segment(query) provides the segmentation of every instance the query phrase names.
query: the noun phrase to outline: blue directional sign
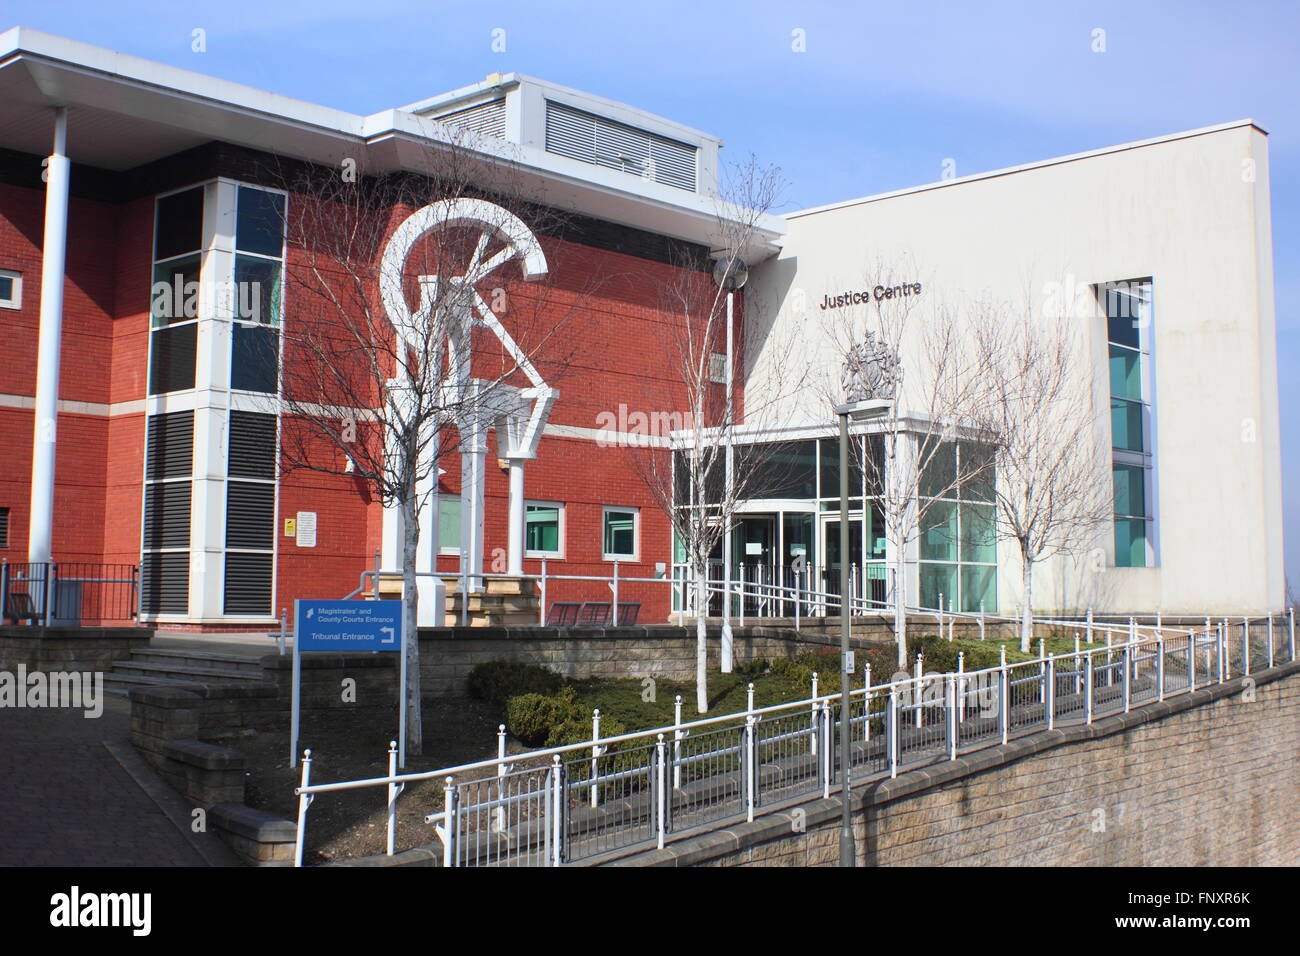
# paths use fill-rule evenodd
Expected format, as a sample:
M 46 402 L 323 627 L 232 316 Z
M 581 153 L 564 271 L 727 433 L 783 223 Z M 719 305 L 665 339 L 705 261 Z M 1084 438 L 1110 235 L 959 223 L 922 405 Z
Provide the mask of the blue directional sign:
M 365 651 L 401 651 L 402 602 L 398 600 L 296 600 L 296 649 L 303 652 L 325 651 L 340 652 Z

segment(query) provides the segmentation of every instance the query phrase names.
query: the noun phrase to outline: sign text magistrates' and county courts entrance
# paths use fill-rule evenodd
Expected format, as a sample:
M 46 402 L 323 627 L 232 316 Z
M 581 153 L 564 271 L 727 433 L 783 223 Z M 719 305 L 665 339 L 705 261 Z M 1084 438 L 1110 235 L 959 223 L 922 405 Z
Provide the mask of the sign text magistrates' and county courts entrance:
M 352 600 L 319 601 L 301 600 L 297 602 L 296 615 L 298 648 L 302 651 L 396 651 L 400 648 L 401 620 L 401 600 L 378 601 Z

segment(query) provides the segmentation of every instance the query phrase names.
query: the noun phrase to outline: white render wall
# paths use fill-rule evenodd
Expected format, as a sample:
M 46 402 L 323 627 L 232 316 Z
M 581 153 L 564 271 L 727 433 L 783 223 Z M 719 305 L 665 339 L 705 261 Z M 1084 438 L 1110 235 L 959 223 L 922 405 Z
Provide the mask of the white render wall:
M 962 311 L 981 298 L 1042 302 L 1062 290 L 1082 293 L 1075 306 L 1093 379 L 1099 433 L 1110 446 L 1106 322 L 1088 288 L 1095 283 L 1151 277 L 1155 305 L 1153 346 L 1158 567 L 1113 568 L 1113 532 L 1108 523 L 1098 534 L 1097 551 L 1077 561 L 1057 559 L 1035 569 L 1035 609 L 1075 611 L 1091 605 L 1098 613 L 1239 614 L 1281 610 L 1284 598 L 1280 448 L 1266 133 L 1247 120 L 1233 124 L 790 215 L 783 253 L 755 268 L 748 291 L 747 389 L 761 402 L 775 363 L 808 362 L 836 378 L 843 356 L 830 340 L 829 322 L 870 322 L 871 304 L 824 312 L 823 295 L 907 281 L 923 283 L 909 325 L 939 307 Z M 785 421 L 830 420 L 824 387 L 772 398 Z M 1020 559 L 1005 543 L 999 549 L 998 595 L 1002 611 L 1013 611 L 1020 599 Z M 905 340 L 903 352 L 905 383 L 916 360 Z M 1098 479 L 1111 484 L 1108 461 Z

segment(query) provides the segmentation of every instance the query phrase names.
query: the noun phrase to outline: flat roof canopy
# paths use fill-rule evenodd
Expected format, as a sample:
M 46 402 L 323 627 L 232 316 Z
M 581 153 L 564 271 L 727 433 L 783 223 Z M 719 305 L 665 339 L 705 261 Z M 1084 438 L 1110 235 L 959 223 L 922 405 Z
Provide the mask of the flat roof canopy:
M 714 245 L 720 211 L 716 199 L 522 145 L 482 136 L 466 144 L 441 123 L 396 109 L 365 116 L 321 106 L 17 26 L 0 35 L 0 123 L 6 148 L 43 156 L 51 149 L 55 107 L 68 107 L 68 155 L 76 163 L 122 172 L 212 141 L 222 141 L 291 158 L 335 166 L 350 156 L 367 172 L 428 169 L 428 151 L 463 146 L 482 164 L 484 185 L 510 185 L 523 199 L 704 245 Z M 777 216 L 765 215 L 744 255 L 751 264 L 774 254 L 785 223 Z

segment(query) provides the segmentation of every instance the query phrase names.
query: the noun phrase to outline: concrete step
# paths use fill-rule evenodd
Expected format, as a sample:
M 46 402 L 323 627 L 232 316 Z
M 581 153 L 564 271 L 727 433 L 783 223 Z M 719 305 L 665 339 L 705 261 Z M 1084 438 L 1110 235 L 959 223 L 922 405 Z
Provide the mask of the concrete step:
M 128 697 L 132 689 L 138 687 L 177 687 L 182 689 L 199 685 L 205 682 L 190 680 L 170 679 L 157 676 L 145 676 L 128 674 L 112 671 L 107 671 L 104 677 L 104 693 L 117 697 Z
M 131 663 L 138 662 L 156 664 L 179 664 L 186 666 L 212 668 L 218 670 L 244 673 L 259 678 L 263 672 L 258 658 L 228 653 L 166 649 L 149 647 L 132 651 Z
M 124 675 L 186 681 L 197 683 L 216 681 L 252 681 L 261 679 L 260 669 L 257 673 L 228 667 L 210 666 L 201 666 L 183 659 L 163 662 L 138 661 L 134 657 L 130 660 L 117 662 L 110 673 Z

